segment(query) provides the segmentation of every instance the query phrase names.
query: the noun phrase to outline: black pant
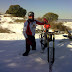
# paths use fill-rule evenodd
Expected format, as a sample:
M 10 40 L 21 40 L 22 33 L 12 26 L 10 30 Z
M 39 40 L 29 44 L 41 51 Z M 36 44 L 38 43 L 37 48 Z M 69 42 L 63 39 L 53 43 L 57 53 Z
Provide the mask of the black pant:
M 36 50 L 36 44 L 35 37 L 33 36 L 28 35 L 28 39 L 31 41 L 32 45 L 31 46 L 32 46 L 32 50 Z M 26 42 L 26 52 L 29 53 L 30 49 L 30 45 L 27 43 L 27 39 Z

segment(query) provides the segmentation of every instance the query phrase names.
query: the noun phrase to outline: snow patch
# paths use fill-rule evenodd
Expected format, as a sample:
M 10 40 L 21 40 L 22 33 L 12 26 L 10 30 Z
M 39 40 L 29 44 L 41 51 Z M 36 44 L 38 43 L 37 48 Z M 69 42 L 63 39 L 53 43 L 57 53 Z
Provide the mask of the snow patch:
M 11 63 L 6 66 L 12 67 L 15 67 L 19 65 L 15 63 Z

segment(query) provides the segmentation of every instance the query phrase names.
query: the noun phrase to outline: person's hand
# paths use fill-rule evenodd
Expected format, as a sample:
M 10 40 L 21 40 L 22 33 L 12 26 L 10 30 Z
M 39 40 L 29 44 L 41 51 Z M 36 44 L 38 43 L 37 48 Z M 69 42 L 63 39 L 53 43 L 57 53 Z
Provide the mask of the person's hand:
M 27 38 L 26 37 L 27 44 L 32 45 L 32 42 Z
M 43 20 L 46 25 L 48 22 L 48 21 L 45 17 Z

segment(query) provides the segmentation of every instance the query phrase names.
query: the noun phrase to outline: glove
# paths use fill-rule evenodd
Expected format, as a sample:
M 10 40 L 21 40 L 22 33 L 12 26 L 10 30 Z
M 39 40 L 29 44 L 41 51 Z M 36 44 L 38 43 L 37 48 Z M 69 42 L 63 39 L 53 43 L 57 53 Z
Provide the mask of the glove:
M 43 20 L 46 25 L 48 22 L 48 21 L 45 17 Z
M 28 45 L 32 45 L 32 43 L 27 37 L 26 40 Z
M 44 28 L 49 29 L 51 27 L 50 24 L 44 24 Z

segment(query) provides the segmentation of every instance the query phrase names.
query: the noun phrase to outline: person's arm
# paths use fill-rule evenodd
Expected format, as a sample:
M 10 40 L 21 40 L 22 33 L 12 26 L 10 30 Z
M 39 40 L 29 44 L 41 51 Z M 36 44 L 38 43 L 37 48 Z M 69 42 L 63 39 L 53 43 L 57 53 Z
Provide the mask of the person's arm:
M 27 20 L 24 24 L 23 33 L 24 37 L 27 38 L 28 38 L 26 33 L 27 27 L 27 22 L 28 24 Z
M 36 24 L 40 25 L 44 25 L 44 23 L 42 22 L 40 22 L 36 20 Z
M 41 25 L 47 24 L 48 22 L 49 21 L 45 18 L 44 17 L 43 22 L 40 22 L 36 20 L 36 24 Z

